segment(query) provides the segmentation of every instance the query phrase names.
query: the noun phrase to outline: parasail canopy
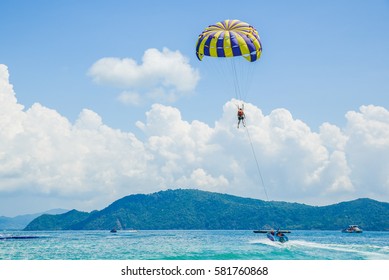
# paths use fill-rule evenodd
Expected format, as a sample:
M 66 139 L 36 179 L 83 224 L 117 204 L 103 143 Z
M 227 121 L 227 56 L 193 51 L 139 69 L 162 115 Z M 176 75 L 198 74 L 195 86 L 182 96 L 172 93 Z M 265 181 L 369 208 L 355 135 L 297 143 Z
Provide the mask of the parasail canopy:
M 258 60 L 261 56 L 262 48 L 258 32 L 254 27 L 245 22 L 238 20 L 224 20 L 208 27 L 199 35 L 196 46 L 196 54 L 200 62 L 204 56 L 217 57 L 232 57 L 241 56 L 251 62 Z

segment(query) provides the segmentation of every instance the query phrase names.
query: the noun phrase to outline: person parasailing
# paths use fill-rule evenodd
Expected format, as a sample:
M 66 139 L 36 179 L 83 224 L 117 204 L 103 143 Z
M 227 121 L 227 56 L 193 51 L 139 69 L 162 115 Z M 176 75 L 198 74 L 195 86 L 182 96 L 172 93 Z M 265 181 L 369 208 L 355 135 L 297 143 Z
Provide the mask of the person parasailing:
M 237 127 L 239 130 L 239 126 L 241 122 L 242 122 L 242 123 L 244 127 L 246 126 L 245 121 L 244 105 L 243 103 L 241 107 L 238 106 L 237 116 L 238 118 L 238 122 Z

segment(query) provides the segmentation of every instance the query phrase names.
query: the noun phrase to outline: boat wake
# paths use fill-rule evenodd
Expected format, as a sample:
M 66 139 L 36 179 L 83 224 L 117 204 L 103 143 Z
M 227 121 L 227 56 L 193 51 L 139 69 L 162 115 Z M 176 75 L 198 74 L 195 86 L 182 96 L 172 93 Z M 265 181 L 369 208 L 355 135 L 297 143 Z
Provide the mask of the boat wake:
M 332 251 L 335 258 L 343 259 L 345 255 L 346 256 L 353 256 L 353 259 L 389 259 L 389 246 L 380 246 L 360 244 L 347 244 L 325 243 L 320 243 L 301 240 L 293 240 L 288 243 L 290 249 L 301 250 L 309 250 L 314 253 L 320 254 L 322 252 L 326 252 L 328 255 L 328 251 Z
M 275 242 L 268 239 L 258 239 L 250 241 L 251 244 L 256 244 L 265 246 L 269 248 L 274 247 L 272 248 L 286 252 L 292 255 L 298 256 L 302 258 L 311 259 L 359 259 L 382 260 L 389 260 L 389 246 L 383 246 L 360 244 L 347 244 L 327 243 L 323 243 L 301 240 L 291 240 L 285 243 Z
M 272 241 L 266 238 L 267 239 L 258 239 L 250 241 L 249 243 L 254 244 L 258 244 L 270 246 L 277 247 L 287 247 L 289 242 L 282 243 L 277 241 Z

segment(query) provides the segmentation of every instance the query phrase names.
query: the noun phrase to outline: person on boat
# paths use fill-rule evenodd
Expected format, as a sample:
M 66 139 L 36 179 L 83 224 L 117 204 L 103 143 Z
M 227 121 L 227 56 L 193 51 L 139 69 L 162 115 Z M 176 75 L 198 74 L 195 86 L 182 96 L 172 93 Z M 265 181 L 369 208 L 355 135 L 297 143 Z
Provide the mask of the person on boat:
M 280 237 L 285 235 L 281 232 L 277 231 L 277 236 Z
M 238 123 L 237 127 L 238 129 L 240 124 L 242 121 L 242 123 L 245 128 L 245 114 L 243 108 L 243 104 L 242 107 L 238 107 L 237 118 L 238 116 Z

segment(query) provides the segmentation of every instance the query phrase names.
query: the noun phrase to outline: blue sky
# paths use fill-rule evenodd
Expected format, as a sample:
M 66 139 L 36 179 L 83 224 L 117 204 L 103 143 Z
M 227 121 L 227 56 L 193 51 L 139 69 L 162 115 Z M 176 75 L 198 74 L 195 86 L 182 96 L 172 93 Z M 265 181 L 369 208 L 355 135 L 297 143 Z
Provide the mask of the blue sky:
M 256 65 L 245 100 L 254 143 L 270 198 L 321 205 L 364 196 L 388 201 L 389 194 L 388 161 L 375 162 L 374 155 L 389 153 L 387 133 L 389 100 L 389 1 L 245 1 L 244 6 L 232 1 L 193 1 L 189 3 L 172 1 L 18 1 L 0 2 L 0 62 L 3 66 L 3 93 L 16 98 L 10 101 L 21 119 L 10 119 L 3 127 L 21 127 L 17 134 L 3 130 L 0 159 L 0 191 L 3 198 L 0 215 L 13 215 L 58 207 L 88 210 L 98 209 L 118 198 L 131 193 L 146 193 L 166 188 L 191 187 L 264 199 L 256 175 L 255 166 L 247 137 L 235 129 L 234 94 L 227 80 L 211 70 L 206 60 L 198 61 L 194 50 L 197 37 L 206 26 L 225 19 L 238 19 L 248 22 L 258 30 L 263 46 L 263 55 Z M 112 144 L 127 149 L 127 139 L 145 155 L 140 166 L 132 166 L 134 159 L 122 158 L 106 177 L 93 176 L 93 184 L 84 178 L 108 169 L 105 165 L 97 167 L 101 161 L 118 159 L 116 153 L 100 156 L 99 151 L 113 149 Z M 80 142 L 80 153 L 85 152 L 85 162 L 78 158 L 65 159 L 63 154 L 54 152 L 63 148 L 68 156 L 73 148 L 69 143 L 55 142 L 66 134 Z M 127 72 L 117 73 L 108 67 L 125 63 L 136 63 L 137 75 L 126 81 Z M 36 155 L 31 147 L 16 144 L 15 137 L 28 140 L 25 145 L 45 146 L 42 139 L 47 139 L 52 150 Z M 80 169 L 58 170 L 52 166 L 80 161 Z M 160 179 L 153 181 L 128 173 L 128 168 Z M 63 124 L 67 133 L 54 135 L 55 119 Z M 362 160 L 377 165 L 372 172 L 355 162 Z M 64 173 L 75 179 L 59 186 Z M 89 186 L 77 194 L 73 191 L 77 184 Z M 166 70 L 167 65 L 177 66 L 178 75 Z M 234 167 L 241 157 L 245 158 L 242 170 Z M 93 136 L 86 136 L 85 127 L 95 129 Z M 151 57 L 151 65 L 146 68 L 145 57 Z M 9 180 L 11 175 L 19 176 L 16 183 Z M 187 138 L 189 145 L 176 142 Z M 28 202 L 28 197 L 35 197 L 36 203 Z M 86 168 L 93 162 L 97 170 Z M 29 129 L 26 119 L 35 124 Z M 76 135 L 72 133 L 77 129 L 85 129 Z M 274 128 L 284 124 L 282 132 Z M 368 132 L 362 142 L 360 134 Z M 275 195 L 280 189 L 286 195 Z M 6 85 L 13 84 L 12 92 Z M 179 84 L 190 85 L 183 89 Z M 231 164 L 221 165 L 220 160 Z M 108 64 L 106 58 L 114 59 Z
M 94 62 L 103 57 L 131 57 L 139 62 L 145 50 L 152 48 L 161 49 L 166 47 L 173 51 L 178 50 L 189 59 L 192 66 L 201 69 L 193 50 L 198 34 L 208 25 L 227 18 L 236 18 L 249 22 L 258 29 L 264 46 L 263 56 L 257 68 L 259 74 L 249 97 L 267 112 L 280 107 L 288 108 L 295 116 L 312 125 L 314 130 L 325 121 L 343 124 L 345 111 L 356 110 L 362 104 L 379 104 L 388 107 L 388 100 L 385 95 L 389 88 L 387 81 L 388 71 L 388 1 L 382 1 L 332 1 L 320 4 L 309 1 L 275 1 L 271 4 L 266 1 L 249 1 L 245 8 L 223 2 L 211 1 L 178 4 L 174 1 L 168 1 L 161 4 L 147 1 L 135 4 L 131 1 L 15 1 L 2 4 L 1 34 L 3 38 L 1 46 L 1 60 L 10 68 L 12 81 L 17 92 L 18 100 L 27 106 L 39 102 L 57 110 L 74 120 L 82 108 L 90 108 L 98 112 L 106 122 L 114 127 L 125 128 L 131 109 L 118 106 L 113 97 L 116 93 L 115 89 L 96 87 L 85 74 Z M 194 97 L 180 101 L 179 106 L 197 108 L 190 110 L 182 110 L 188 119 L 198 119 L 198 110 L 206 106 L 208 112 L 216 109 L 230 96 L 217 95 L 219 99 L 213 98 L 215 87 L 208 91 L 209 83 L 199 83 Z M 203 119 L 211 124 L 214 119 Z M 118 112 L 112 115 L 112 109 Z

